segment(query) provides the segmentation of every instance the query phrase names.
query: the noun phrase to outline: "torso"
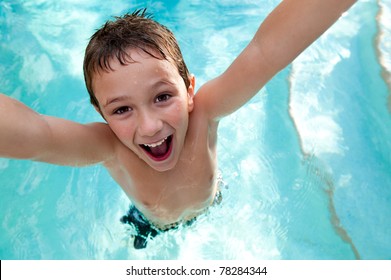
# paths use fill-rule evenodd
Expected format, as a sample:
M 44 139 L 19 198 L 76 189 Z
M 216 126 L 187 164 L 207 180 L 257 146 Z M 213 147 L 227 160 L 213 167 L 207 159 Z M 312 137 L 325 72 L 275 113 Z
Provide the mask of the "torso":
M 122 145 L 118 145 L 116 161 L 105 164 L 111 175 L 123 189 L 136 207 L 154 224 L 163 227 L 169 224 L 189 220 L 203 212 L 213 202 L 217 189 L 217 178 L 216 145 L 217 123 L 208 123 L 198 110 L 194 110 L 190 116 L 188 130 L 184 146 L 177 164 L 172 170 L 161 172 L 155 171 L 139 158 L 130 150 Z

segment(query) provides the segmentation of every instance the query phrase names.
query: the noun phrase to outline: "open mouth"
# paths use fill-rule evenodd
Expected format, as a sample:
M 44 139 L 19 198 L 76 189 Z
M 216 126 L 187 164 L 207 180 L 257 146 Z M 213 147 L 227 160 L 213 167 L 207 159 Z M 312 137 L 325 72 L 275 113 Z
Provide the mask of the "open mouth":
M 146 153 L 150 158 L 156 161 L 162 161 L 166 159 L 170 156 L 172 149 L 172 141 L 173 135 L 171 135 L 167 137 L 156 143 L 150 144 L 141 144 L 140 146 Z

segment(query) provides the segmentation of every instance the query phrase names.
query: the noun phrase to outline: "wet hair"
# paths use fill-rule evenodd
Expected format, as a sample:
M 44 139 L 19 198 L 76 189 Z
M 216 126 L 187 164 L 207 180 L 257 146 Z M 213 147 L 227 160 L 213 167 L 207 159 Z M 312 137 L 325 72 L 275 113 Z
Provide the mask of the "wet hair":
M 129 50 L 134 49 L 140 49 L 155 58 L 168 60 L 176 66 L 180 75 L 183 79 L 187 89 L 190 84 L 190 75 L 177 42 L 173 34 L 168 28 L 152 19 L 152 16 L 143 9 L 139 9 L 130 14 L 128 13 L 119 17 L 114 17 L 114 20 L 108 21 L 92 35 L 86 49 L 85 54 L 83 67 L 85 82 L 90 98 L 91 103 L 100 109 L 98 101 L 93 91 L 92 82 L 95 74 L 104 71 L 108 72 L 113 70 L 110 63 L 113 59 L 117 59 L 121 65 L 126 65 L 135 61 L 129 56 Z

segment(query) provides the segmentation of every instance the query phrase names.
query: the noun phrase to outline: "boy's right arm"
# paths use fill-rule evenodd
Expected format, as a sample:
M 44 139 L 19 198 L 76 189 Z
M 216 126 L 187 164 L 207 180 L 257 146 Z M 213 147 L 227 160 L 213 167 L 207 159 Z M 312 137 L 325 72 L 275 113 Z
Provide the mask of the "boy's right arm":
M 23 159 L 28 159 L 62 165 L 81 166 L 106 162 L 114 156 L 114 148 L 116 139 L 110 128 L 105 123 L 93 123 L 85 125 L 58 118 L 41 115 L 37 113 L 18 101 L 0 93 L 0 157 Z

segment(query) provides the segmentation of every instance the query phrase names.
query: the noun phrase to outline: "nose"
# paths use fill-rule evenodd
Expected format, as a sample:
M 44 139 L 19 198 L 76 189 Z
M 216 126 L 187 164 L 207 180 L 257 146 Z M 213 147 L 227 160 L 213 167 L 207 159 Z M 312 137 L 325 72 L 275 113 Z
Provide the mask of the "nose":
M 138 131 L 139 135 L 145 137 L 145 136 L 150 137 L 156 135 L 163 127 L 163 123 L 161 119 L 159 118 L 158 114 L 148 111 L 144 112 L 140 112 L 139 114 L 138 125 Z

